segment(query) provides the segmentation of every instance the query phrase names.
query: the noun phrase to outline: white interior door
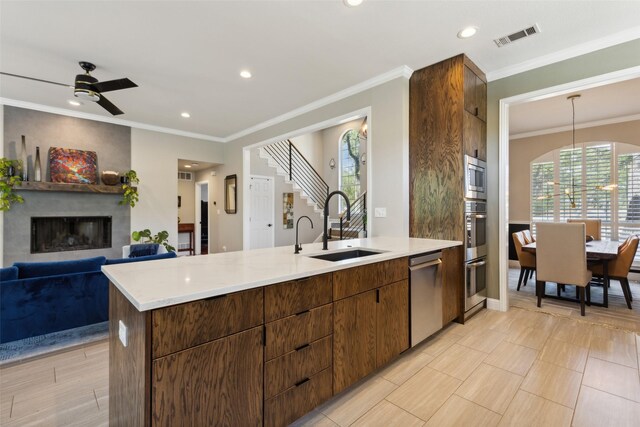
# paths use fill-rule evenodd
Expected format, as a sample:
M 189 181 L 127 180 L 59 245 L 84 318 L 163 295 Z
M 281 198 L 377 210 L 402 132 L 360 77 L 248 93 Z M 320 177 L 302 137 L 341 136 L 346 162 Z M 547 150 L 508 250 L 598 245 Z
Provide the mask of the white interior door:
M 251 175 L 250 180 L 250 249 L 254 249 L 270 247 L 274 247 L 274 181 L 272 177 L 257 176 Z

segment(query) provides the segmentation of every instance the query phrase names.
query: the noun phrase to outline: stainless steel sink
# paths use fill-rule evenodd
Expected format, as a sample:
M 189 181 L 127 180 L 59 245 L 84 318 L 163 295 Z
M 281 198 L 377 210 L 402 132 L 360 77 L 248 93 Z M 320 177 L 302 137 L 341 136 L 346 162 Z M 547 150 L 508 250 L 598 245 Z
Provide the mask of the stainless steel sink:
M 383 253 L 383 251 L 377 251 L 362 249 L 354 249 L 350 250 L 310 256 L 312 258 L 335 262 L 350 259 L 363 257 Z

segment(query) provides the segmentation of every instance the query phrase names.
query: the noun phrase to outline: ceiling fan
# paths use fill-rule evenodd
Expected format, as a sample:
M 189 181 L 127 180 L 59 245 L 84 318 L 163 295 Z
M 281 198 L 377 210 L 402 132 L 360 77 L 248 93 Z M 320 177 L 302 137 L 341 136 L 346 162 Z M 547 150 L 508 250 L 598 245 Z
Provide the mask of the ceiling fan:
M 4 72 L 0 72 L 0 74 L 15 77 L 46 83 L 73 88 L 75 97 L 88 101 L 95 102 L 113 115 L 119 115 L 124 113 L 106 98 L 102 93 L 112 91 L 137 87 L 137 84 L 126 78 L 100 82 L 94 77 L 90 73 L 96 69 L 96 65 L 82 60 L 79 64 L 81 68 L 85 70 L 85 73 L 76 75 L 75 81 L 75 85 L 66 84 L 25 76 Z

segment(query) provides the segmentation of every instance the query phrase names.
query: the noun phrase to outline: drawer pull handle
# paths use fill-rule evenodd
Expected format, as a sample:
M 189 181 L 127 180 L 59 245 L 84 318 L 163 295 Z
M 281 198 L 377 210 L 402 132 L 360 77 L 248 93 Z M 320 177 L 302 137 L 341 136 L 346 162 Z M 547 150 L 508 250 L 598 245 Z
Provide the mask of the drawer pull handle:
M 312 278 L 310 277 L 305 277 L 307 278 L 296 279 L 295 282 L 297 282 L 297 283 L 309 281 Z
M 310 381 L 310 377 L 309 379 L 308 377 L 296 383 L 295 384 L 296 387 L 300 386 L 309 381 Z
M 306 344 L 305 344 L 296 348 L 295 347 L 295 351 L 299 351 L 304 349 L 310 346 L 310 344 L 308 343 Z
M 311 311 L 308 309 L 303 311 L 302 311 L 295 314 L 297 316 L 303 315 L 308 313 Z
M 227 297 L 228 294 L 222 294 L 224 295 L 219 295 L 210 297 L 203 299 L 206 301 L 210 301 L 218 299 L 221 299 Z

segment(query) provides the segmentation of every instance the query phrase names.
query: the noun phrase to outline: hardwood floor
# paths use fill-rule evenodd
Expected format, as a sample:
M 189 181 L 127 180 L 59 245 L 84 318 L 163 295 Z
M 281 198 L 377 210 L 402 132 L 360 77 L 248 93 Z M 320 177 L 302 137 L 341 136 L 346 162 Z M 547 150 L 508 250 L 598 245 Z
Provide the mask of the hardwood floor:
M 296 422 L 295 426 L 423 426 L 477 426 L 538 425 L 613 426 L 636 425 L 640 415 L 640 386 L 638 358 L 640 335 L 623 325 L 637 326 L 638 306 L 625 312 L 625 320 L 618 324 L 592 307 L 587 307 L 587 316 L 581 319 L 575 307 L 544 300 L 543 307 L 547 312 L 516 306 L 505 313 L 485 310 L 463 325 L 453 324 L 427 341 L 406 352 L 385 368 L 357 383 Z M 0 369 L 0 426 L 69 426 L 96 426 L 108 424 L 108 350 L 106 341 L 70 351 Z M 525 306 L 525 292 L 520 291 L 512 302 Z

